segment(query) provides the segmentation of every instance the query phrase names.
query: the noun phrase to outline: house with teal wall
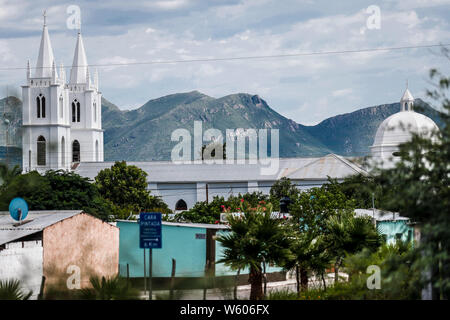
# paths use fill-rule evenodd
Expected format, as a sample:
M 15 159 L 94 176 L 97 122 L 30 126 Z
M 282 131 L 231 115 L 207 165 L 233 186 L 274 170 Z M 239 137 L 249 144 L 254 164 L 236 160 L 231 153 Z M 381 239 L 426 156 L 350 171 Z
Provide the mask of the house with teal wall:
M 414 227 L 410 223 L 409 218 L 403 217 L 398 214 L 394 212 L 384 211 L 377 209 L 356 209 L 354 213 L 358 216 L 369 216 L 375 221 L 377 230 L 385 239 L 388 244 L 394 244 L 398 240 L 405 242 L 414 242 Z
M 208 275 L 223 276 L 229 276 L 236 275 L 237 271 L 229 268 L 223 264 L 217 263 L 222 257 L 224 249 L 215 237 L 229 231 L 228 226 L 221 224 L 210 224 L 176 223 L 162 221 L 162 249 L 152 249 L 152 276 L 158 278 L 167 278 L 171 276 L 172 266 L 172 259 L 176 259 L 176 277 L 203 277 L 207 271 Z M 119 257 L 120 272 L 122 276 L 127 275 L 131 278 L 144 278 L 144 249 L 139 248 L 139 223 L 135 220 L 117 220 L 117 226 L 120 230 Z M 267 273 L 279 272 L 283 269 L 275 266 L 266 266 Z M 145 255 L 146 274 L 148 277 L 149 250 L 147 249 Z M 248 270 L 241 270 L 240 274 L 248 274 Z

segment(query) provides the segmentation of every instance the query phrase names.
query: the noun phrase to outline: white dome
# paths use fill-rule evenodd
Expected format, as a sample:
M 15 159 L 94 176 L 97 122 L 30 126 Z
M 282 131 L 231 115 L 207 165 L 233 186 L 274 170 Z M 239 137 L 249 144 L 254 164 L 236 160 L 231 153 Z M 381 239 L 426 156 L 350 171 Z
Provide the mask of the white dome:
M 394 154 L 398 150 L 398 146 L 401 144 L 411 140 L 413 132 L 414 133 L 425 136 L 429 136 L 432 131 L 439 130 L 433 120 L 419 113 L 412 111 L 402 111 L 392 115 L 383 121 L 378 128 L 375 137 L 373 145 L 371 149 L 372 158 L 378 162 L 381 160 L 384 168 L 392 167 L 392 165 L 396 162 Z
M 434 121 L 427 117 L 419 113 L 412 111 L 402 111 L 392 115 L 383 121 L 379 127 L 376 133 L 373 145 L 372 147 L 384 145 L 398 145 L 406 142 L 410 140 L 412 136 L 412 133 L 421 134 L 428 134 L 434 130 L 438 130 L 438 128 Z

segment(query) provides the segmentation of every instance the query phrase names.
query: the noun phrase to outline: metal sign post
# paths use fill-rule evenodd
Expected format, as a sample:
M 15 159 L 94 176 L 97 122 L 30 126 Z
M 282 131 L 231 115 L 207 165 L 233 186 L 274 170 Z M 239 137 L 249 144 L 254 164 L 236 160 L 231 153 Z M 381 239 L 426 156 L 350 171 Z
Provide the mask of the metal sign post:
M 152 300 L 152 248 L 150 248 L 149 251 L 149 277 L 150 281 L 149 286 L 149 300 Z
M 144 248 L 144 278 L 146 273 L 145 258 L 145 249 L 149 248 L 149 300 L 152 300 L 152 248 L 162 248 L 162 213 L 140 213 L 139 228 L 140 226 L 140 248 Z M 146 282 L 146 279 L 143 280 Z

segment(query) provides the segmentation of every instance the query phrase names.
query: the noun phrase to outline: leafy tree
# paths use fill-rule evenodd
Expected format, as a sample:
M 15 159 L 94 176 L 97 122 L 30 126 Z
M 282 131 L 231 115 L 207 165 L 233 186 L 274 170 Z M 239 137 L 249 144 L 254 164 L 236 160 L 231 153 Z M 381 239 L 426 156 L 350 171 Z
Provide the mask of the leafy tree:
M 147 173 L 136 166 L 131 165 L 127 165 L 125 161 L 118 161 L 110 168 L 101 170 L 95 178 L 95 184 L 101 196 L 120 208 L 138 213 L 144 210 L 153 210 L 156 208 L 164 213 L 170 212 L 168 206 L 162 201 L 160 197 L 151 196 L 147 188 L 148 184 L 147 179 Z
M 243 195 L 239 194 L 237 196 L 231 195 L 226 201 L 224 197 L 215 196 L 211 202 L 207 203 L 206 201 L 198 202 L 189 210 L 176 214 L 174 220 L 178 222 L 207 223 L 213 224 L 214 223 L 218 223 L 220 219 L 220 214 L 223 212 L 238 212 L 242 211 L 242 201 L 245 201 L 250 207 L 255 208 L 259 206 L 262 207 L 268 205 L 269 197 L 261 192 L 254 192 L 252 193 L 247 193 Z
M 334 215 L 329 217 L 326 222 L 326 232 L 324 236 L 324 242 L 329 254 L 334 260 L 335 282 L 336 284 L 338 281 L 338 273 L 346 255 L 356 253 L 365 248 L 374 249 L 378 248 L 381 243 L 381 238 L 370 218 L 371 217 L 355 217 L 353 212 L 349 211 L 343 211 L 338 215 Z
M 202 145 L 201 156 L 202 156 L 202 160 L 206 160 L 215 159 L 216 155 L 215 156 L 216 149 L 218 149 L 222 148 L 222 159 L 226 161 L 226 143 L 220 144 L 222 143 L 216 142 L 211 142 L 210 144 L 206 145 Z
M 0 191 L 10 183 L 16 176 L 20 175 L 21 171 L 20 167 L 21 166 L 17 165 L 12 168 L 10 168 L 7 164 L 3 163 L 0 163 Z
M 432 69 L 430 75 L 435 87 L 428 91 L 429 96 L 442 104 L 442 110 L 441 117 L 444 122 L 444 126 L 441 131 L 431 133 L 431 137 L 414 135 L 410 141 L 400 146 L 399 160 L 393 169 L 385 170 L 380 170 L 376 178 L 384 190 L 392 190 L 392 195 L 382 205 L 387 209 L 397 208 L 401 215 L 406 216 L 417 222 L 421 229 L 420 252 L 419 256 L 425 272 L 431 274 L 422 280 L 433 283 L 433 298 L 446 299 L 450 297 L 450 228 L 450 216 L 449 212 L 450 204 L 450 101 L 447 96 L 450 82 L 450 78 Z
M 275 211 L 279 211 L 279 205 L 281 198 L 285 197 L 289 197 L 291 200 L 297 197 L 299 191 L 296 186 L 292 184 L 291 179 L 284 177 L 275 182 L 272 186 L 270 190 L 270 201 L 273 205 Z
M 228 218 L 231 230 L 231 232 L 219 236 L 217 240 L 222 243 L 224 250 L 224 257 L 219 262 L 236 269 L 250 268 L 249 281 L 251 287 L 250 300 L 259 300 L 263 298 L 263 263 L 273 263 L 282 266 L 290 257 L 291 253 L 289 249 L 290 245 L 290 238 L 287 233 L 283 221 L 271 218 L 272 209 L 270 205 L 265 210 L 260 207 L 255 210 L 244 202 L 243 204 L 244 214 L 240 217 L 235 217 L 231 215 Z
M 95 187 L 88 178 L 82 177 L 75 173 L 61 170 L 56 171 L 50 170 L 43 175 L 35 171 L 15 176 L 2 191 L 0 195 L 0 209 L 7 210 L 11 200 L 16 197 L 22 197 L 28 204 L 30 210 L 83 210 L 100 218 L 106 220 L 111 211 L 113 204 L 101 198 Z

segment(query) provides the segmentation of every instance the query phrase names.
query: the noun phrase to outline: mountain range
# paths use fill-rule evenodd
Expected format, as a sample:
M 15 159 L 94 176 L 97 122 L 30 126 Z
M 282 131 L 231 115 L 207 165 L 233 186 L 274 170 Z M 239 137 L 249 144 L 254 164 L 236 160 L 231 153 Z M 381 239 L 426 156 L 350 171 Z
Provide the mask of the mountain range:
M 280 139 L 280 157 L 311 157 L 334 153 L 346 156 L 366 156 L 369 152 L 378 126 L 385 119 L 400 110 L 400 103 L 386 104 L 367 108 L 329 118 L 314 126 L 305 126 L 283 116 L 275 111 L 259 96 L 242 93 L 229 95 L 216 99 L 196 91 L 174 94 L 149 101 L 139 108 L 131 111 L 122 111 L 116 106 L 104 99 L 102 105 L 103 128 L 105 129 L 105 160 L 133 159 L 137 161 L 164 160 L 170 159 L 171 150 L 177 142 L 171 142 L 171 132 L 178 128 L 184 128 L 190 131 L 192 137 L 194 120 L 202 121 L 203 131 L 209 128 L 217 128 L 224 134 L 226 129 L 246 128 L 269 129 L 279 129 Z M 443 124 L 437 111 L 419 99 L 415 103 L 422 106 L 421 112 L 434 120 L 439 126 Z
M 400 110 L 400 103 L 393 103 L 370 107 L 329 118 L 313 126 L 305 126 L 283 116 L 272 109 L 261 97 L 244 93 L 232 94 L 217 99 L 195 91 L 174 94 L 151 100 L 135 110 L 121 110 L 115 105 L 102 97 L 102 123 L 104 131 L 104 143 L 105 161 L 123 160 L 134 161 L 169 160 L 172 148 L 179 142 L 171 142 L 171 133 L 178 128 L 187 129 L 193 138 L 194 121 L 202 121 L 203 131 L 210 128 L 215 128 L 225 134 L 226 129 L 248 128 L 261 129 L 279 129 L 280 137 L 280 157 L 311 157 L 334 153 L 346 156 L 366 156 L 369 152 L 369 146 L 372 145 L 376 129 L 383 120 Z M 20 99 L 9 100 L 10 109 L 9 113 L 0 114 L 0 120 L 8 118 L 13 128 L 11 132 L 16 133 L 15 142 L 20 146 L 20 128 L 21 124 Z M 440 128 L 443 124 L 438 112 L 418 98 L 414 104 L 422 106 L 420 112 L 434 120 Z M 0 121 L 1 130 L 6 131 L 4 121 Z M 6 98 L 0 101 L 0 107 L 5 105 Z

